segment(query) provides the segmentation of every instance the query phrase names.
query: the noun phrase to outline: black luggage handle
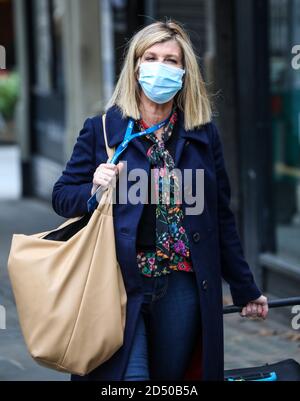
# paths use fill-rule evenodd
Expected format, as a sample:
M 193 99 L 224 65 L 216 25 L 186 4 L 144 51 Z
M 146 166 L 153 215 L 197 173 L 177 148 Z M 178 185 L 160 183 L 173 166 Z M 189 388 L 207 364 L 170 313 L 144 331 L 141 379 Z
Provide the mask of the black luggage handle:
M 273 300 L 269 301 L 268 304 L 269 308 L 281 307 L 288 306 L 296 305 L 300 305 L 300 297 L 292 297 L 290 298 L 285 298 Z M 242 306 L 229 305 L 224 307 L 223 308 L 223 314 L 227 314 L 241 312 L 243 308 Z

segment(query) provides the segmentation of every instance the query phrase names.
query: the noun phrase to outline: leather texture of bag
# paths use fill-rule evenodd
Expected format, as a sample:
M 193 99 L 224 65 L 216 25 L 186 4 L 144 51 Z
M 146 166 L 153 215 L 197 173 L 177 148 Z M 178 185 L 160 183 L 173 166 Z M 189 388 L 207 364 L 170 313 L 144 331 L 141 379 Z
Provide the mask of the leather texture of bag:
M 127 297 L 120 267 L 116 255 L 112 207 L 113 188 L 109 186 L 107 190 L 103 193 L 97 208 L 91 213 L 78 217 L 68 219 L 56 229 L 31 235 L 13 234 L 8 261 L 8 270 L 12 286 L 22 332 L 29 352 L 35 361 L 48 368 L 79 375 L 85 375 L 107 360 L 123 345 L 126 314 Z M 108 147 L 105 128 L 105 114 L 103 118 L 104 135 L 107 152 L 110 160 L 114 151 Z

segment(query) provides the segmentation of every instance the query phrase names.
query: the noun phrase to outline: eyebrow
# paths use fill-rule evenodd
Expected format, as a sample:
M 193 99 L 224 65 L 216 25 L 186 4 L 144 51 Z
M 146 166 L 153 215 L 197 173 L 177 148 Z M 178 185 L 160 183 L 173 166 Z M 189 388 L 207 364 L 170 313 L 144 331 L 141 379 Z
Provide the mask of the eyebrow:
M 167 57 L 173 57 L 178 59 L 180 57 L 177 55 L 172 54 L 168 54 L 164 56 Z M 147 52 L 146 50 L 145 55 L 149 55 L 156 56 L 157 54 L 153 52 Z

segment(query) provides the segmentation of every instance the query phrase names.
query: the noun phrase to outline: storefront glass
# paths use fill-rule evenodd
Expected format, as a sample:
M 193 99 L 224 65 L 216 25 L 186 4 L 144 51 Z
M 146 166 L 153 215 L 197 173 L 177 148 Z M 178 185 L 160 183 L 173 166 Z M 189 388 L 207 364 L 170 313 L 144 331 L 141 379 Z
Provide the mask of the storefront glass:
M 275 219 L 276 240 L 277 254 L 282 257 L 300 267 L 300 56 L 300 0 L 270 0 L 270 50 L 271 54 L 270 61 L 272 120 L 273 154 L 273 168 Z

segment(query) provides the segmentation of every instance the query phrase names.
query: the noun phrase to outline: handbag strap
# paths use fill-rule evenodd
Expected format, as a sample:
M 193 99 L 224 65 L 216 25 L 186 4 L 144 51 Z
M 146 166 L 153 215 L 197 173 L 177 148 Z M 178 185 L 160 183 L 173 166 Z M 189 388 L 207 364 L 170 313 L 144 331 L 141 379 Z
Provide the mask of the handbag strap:
M 106 150 L 108 157 L 108 162 L 113 156 L 115 151 L 115 147 L 113 148 L 111 148 L 108 146 L 107 135 L 105 121 L 106 123 L 106 114 L 103 114 L 102 118 L 103 126 L 104 138 L 105 142 Z

